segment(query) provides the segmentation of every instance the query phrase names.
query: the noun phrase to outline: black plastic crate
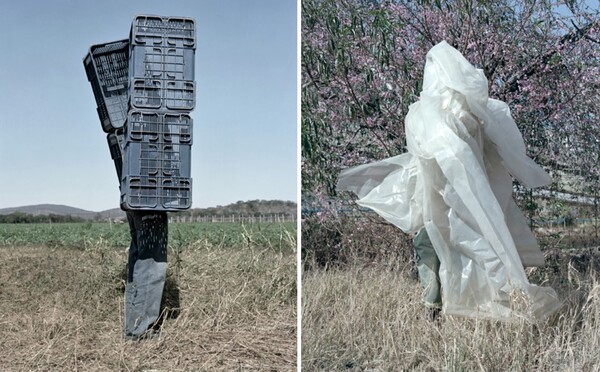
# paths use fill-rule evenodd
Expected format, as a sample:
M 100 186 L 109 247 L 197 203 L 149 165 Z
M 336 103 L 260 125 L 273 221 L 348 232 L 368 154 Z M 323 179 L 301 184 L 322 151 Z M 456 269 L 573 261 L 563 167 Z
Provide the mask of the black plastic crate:
M 129 176 L 123 178 L 121 186 L 121 208 L 125 210 L 145 210 L 168 211 L 175 211 L 189 209 L 191 205 L 192 180 L 188 178 L 166 177 L 141 177 Z
M 127 39 L 119 41 L 91 46 L 89 51 L 83 61 L 87 76 L 91 84 L 97 105 L 97 110 L 103 130 L 108 133 L 123 126 L 125 122 L 128 109 L 128 89 L 129 43 Z
M 118 129 L 114 131 L 107 134 L 107 142 L 109 147 L 110 153 L 114 163 L 119 183 L 121 182 L 122 174 L 122 168 L 123 160 L 122 153 L 125 143 L 124 133 L 122 129 Z
M 195 48 L 196 44 L 195 20 L 191 18 L 181 17 L 170 17 L 151 15 L 139 15 L 134 18 L 130 33 L 130 40 L 132 44 L 137 45 L 175 47 Z
M 160 111 L 166 111 L 171 110 L 188 112 L 193 110 L 195 106 L 195 83 L 191 81 L 182 81 L 176 80 L 172 81 L 153 79 L 132 79 L 130 82 L 130 95 L 129 99 L 130 109 L 150 109 Z
M 122 159 L 122 151 L 125 145 L 125 139 L 124 130 L 121 128 L 107 134 L 107 140 L 109 147 L 112 159 L 118 159 L 116 158 Z

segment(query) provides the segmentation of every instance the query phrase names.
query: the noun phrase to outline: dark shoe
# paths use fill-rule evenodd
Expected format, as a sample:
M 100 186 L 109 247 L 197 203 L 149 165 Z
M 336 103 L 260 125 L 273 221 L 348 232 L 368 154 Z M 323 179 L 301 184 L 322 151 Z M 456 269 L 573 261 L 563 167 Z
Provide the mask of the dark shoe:
M 441 308 L 433 307 L 428 307 L 427 310 L 427 315 L 429 320 L 433 322 L 439 322 L 440 320 Z
M 151 329 L 147 330 L 147 331 L 140 335 L 127 334 L 123 337 L 127 340 L 134 341 L 149 340 L 153 339 L 158 338 L 160 334 L 159 330 Z

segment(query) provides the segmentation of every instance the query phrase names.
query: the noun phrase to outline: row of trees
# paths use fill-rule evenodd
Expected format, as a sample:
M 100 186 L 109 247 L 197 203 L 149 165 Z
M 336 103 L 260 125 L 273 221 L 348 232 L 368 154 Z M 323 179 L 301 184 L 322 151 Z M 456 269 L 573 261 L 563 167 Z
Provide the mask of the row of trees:
M 252 200 L 250 201 L 239 201 L 235 203 L 224 206 L 220 206 L 208 208 L 193 209 L 182 212 L 177 212 L 175 216 L 187 216 L 195 218 L 198 217 L 226 216 L 228 217 L 234 215 L 253 216 L 258 217 L 262 215 L 277 215 L 281 214 L 288 215 L 296 215 L 297 205 L 294 201 L 270 200 Z
M 85 220 L 78 217 L 74 217 L 70 215 L 57 215 L 53 214 L 47 215 L 33 215 L 20 212 L 16 212 L 4 215 L 0 215 L 0 223 L 61 223 L 80 222 L 84 222 Z
M 500 1 L 471 0 L 397 1 L 341 0 L 302 0 L 302 128 L 302 196 L 336 197 L 335 186 L 340 169 L 399 154 L 405 151 L 404 119 L 409 106 L 419 98 L 426 52 L 443 39 L 460 51 L 472 63 L 483 70 L 489 82 L 490 96 L 507 102 L 526 142 L 528 154 L 547 169 L 556 181 L 553 188 L 564 189 L 570 180 L 576 191 L 593 195 L 599 186 L 600 166 L 600 131 L 598 98 L 600 91 L 600 29 L 598 9 L 589 9 L 584 1 L 567 1 L 563 3 L 548 0 Z
M 286 216 L 285 218 L 291 220 L 295 218 L 297 211 L 297 204 L 291 201 L 271 200 L 252 200 L 250 201 L 239 201 L 230 205 L 207 208 L 190 209 L 186 211 L 169 213 L 175 220 L 188 221 L 202 221 L 203 219 L 215 217 L 226 217 L 227 220 L 233 219 L 232 215 L 237 219 L 243 218 L 270 219 L 278 219 L 270 216 Z M 33 215 L 21 212 L 15 212 L 10 214 L 0 215 L 0 223 L 17 223 L 82 222 L 87 220 L 69 215 L 46 214 L 42 215 Z M 114 220 L 115 214 L 119 220 L 126 221 L 125 212 L 119 212 L 112 214 Z M 95 221 L 105 221 L 107 217 L 103 217 L 101 213 L 96 213 L 93 219 Z

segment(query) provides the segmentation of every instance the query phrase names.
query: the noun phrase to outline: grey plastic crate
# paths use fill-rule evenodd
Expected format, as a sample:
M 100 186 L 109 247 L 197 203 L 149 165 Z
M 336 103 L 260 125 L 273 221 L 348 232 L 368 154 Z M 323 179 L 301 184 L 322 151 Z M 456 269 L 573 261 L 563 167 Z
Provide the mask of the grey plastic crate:
M 194 74 L 195 52 L 193 48 L 176 47 L 170 46 L 166 47 L 160 46 L 148 46 L 131 44 L 129 64 L 129 79 L 179 80 L 193 82 L 195 78 Z
M 83 61 L 87 77 L 91 84 L 94 95 L 97 105 L 97 110 L 103 130 L 108 133 L 124 125 L 128 108 L 128 100 L 129 44 L 128 40 L 122 40 L 109 43 L 93 45 L 86 56 Z
M 121 186 L 121 208 L 125 210 L 145 210 L 168 211 L 176 211 L 190 209 L 192 201 L 191 195 L 192 187 L 192 179 L 172 177 L 142 177 L 128 176 L 123 178 Z
M 155 142 L 160 140 L 163 143 L 187 144 L 191 145 L 193 141 L 192 135 L 193 125 L 193 120 L 190 115 L 186 113 L 168 112 L 165 113 L 153 111 L 136 111 L 129 111 L 128 118 L 126 136 L 126 141 L 138 141 Z
M 180 47 L 195 48 L 196 44 L 195 20 L 191 18 L 181 17 L 169 17 L 153 15 L 139 15 L 134 18 L 130 33 L 130 40 L 133 44 L 138 45 Z
M 123 172 L 121 180 L 121 207 L 126 210 L 137 209 L 175 211 L 189 208 L 191 201 L 191 153 L 193 120 L 187 113 L 144 111 L 131 110 L 128 115 L 125 136 L 125 145 L 123 153 Z
M 172 81 L 153 79 L 132 79 L 130 82 L 130 89 L 129 104 L 130 109 L 151 109 L 159 111 L 166 111 L 171 110 L 188 112 L 193 110 L 195 106 L 195 83 L 191 81 L 182 81 L 176 80 Z
M 138 142 L 130 141 L 125 145 L 123 160 L 123 177 L 128 176 L 157 176 L 190 178 L 190 169 L 191 145 L 176 144 L 160 142 Z

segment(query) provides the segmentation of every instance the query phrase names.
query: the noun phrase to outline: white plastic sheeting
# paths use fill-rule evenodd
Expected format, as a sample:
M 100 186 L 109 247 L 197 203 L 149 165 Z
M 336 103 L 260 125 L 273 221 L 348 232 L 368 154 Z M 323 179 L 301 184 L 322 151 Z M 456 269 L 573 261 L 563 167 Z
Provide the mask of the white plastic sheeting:
M 527 318 L 531 320 L 543 319 L 561 307 L 554 289 L 529 284 L 523 266 L 538 266 L 543 264 L 543 256 L 523 215 L 512 198 L 512 176 L 528 187 L 544 186 L 552 181 L 545 171 L 526 155 L 524 142 L 505 102 L 488 98 L 488 82 L 482 71 L 474 67 L 455 49 L 444 41 L 428 51 L 420 100 L 411 105 L 405 121 L 408 153 L 342 171 L 339 178 L 338 189 L 354 191 L 359 197 L 358 204 L 372 209 L 405 232 L 416 232 L 424 226 L 442 263 L 439 274 L 442 287 L 443 311 L 447 314 L 496 319 Z

